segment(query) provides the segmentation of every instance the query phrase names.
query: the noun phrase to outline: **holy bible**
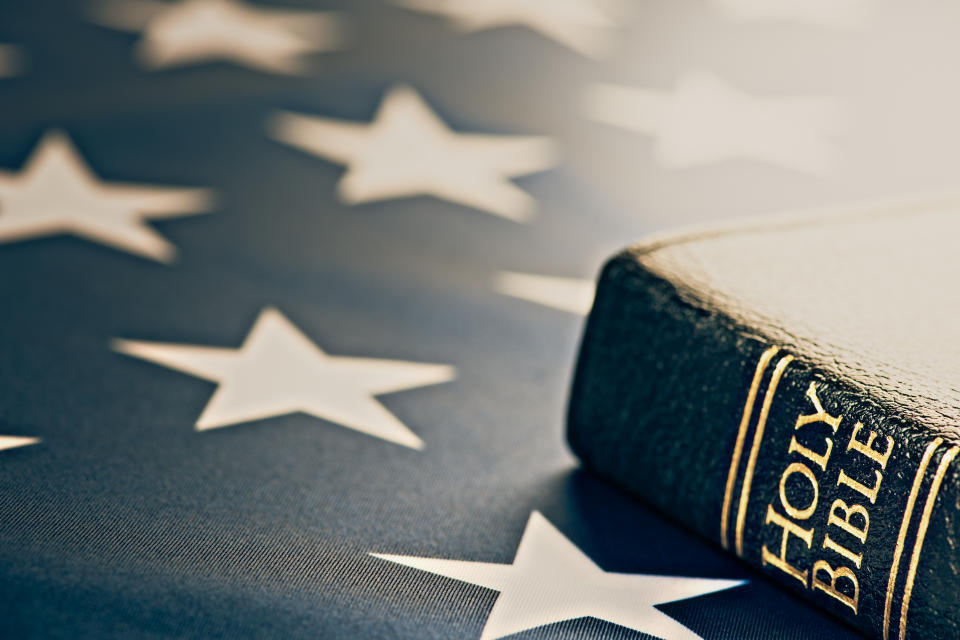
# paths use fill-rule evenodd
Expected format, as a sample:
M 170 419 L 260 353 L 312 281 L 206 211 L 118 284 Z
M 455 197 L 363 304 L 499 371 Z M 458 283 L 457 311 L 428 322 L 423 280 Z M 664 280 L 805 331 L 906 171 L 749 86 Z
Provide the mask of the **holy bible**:
M 569 403 L 568 440 L 585 465 L 872 636 L 884 639 L 960 639 L 960 281 L 960 199 L 944 198 L 922 202 L 889 204 L 657 238 L 614 256 L 604 267 L 582 340 Z

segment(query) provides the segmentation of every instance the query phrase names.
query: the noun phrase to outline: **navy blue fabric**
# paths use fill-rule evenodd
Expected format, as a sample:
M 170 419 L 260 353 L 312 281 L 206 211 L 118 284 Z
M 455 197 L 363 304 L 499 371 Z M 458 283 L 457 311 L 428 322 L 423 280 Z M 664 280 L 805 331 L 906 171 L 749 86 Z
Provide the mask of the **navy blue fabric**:
M 45 130 L 66 130 L 97 175 L 108 181 L 211 187 L 220 197 L 212 213 L 152 223 L 180 252 L 169 267 L 66 235 L 0 245 L 0 434 L 42 438 L 41 444 L 0 454 L 0 636 L 14 638 L 478 638 L 496 592 L 371 558 L 373 552 L 510 563 L 531 510 L 539 510 L 600 566 L 609 571 L 751 580 L 747 586 L 659 607 L 704 638 L 799 639 L 854 637 L 847 629 L 580 469 L 563 443 L 563 415 L 582 318 L 497 294 L 490 283 L 500 269 L 591 279 L 604 257 L 646 233 L 680 223 L 826 200 L 844 191 L 761 167 L 747 167 L 781 189 L 751 199 L 735 186 L 743 166 L 681 176 L 654 169 L 649 157 L 638 162 L 633 184 L 617 183 L 606 149 L 623 150 L 623 135 L 585 121 L 577 105 L 584 82 L 616 78 L 616 65 L 590 61 L 519 27 L 463 36 L 435 19 L 376 2 L 339 3 L 354 20 L 352 48 L 319 56 L 316 75 L 278 78 L 220 63 L 146 73 L 129 56 L 135 38 L 85 22 L 81 4 L 39 0 L 0 6 L 0 42 L 15 42 L 29 54 L 29 73 L 0 82 L 0 171 L 18 171 Z M 516 180 L 540 203 L 538 219 L 524 226 L 434 198 L 416 197 L 348 207 L 333 196 L 343 168 L 269 140 L 263 123 L 275 108 L 367 122 L 388 86 L 407 81 L 457 130 L 556 136 L 564 158 L 556 169 Z M 383 403 L 427 443 L 423 451 L 410 450 L 300 413 L 204 432 L 192 429 L 215 385 L 110 351 L 112 337 L 237 348 L 264 306 L 275 306 L 328 353 L 456 365 L 456 381 L 383 396 Z M 643 634 L 597 620 L 583 619 L 526 631 L 522 638 L 644 638 Z M 644 10 L 667 30 L 667 11 L 642 2 L 620 36 L 626 40 L 652 34 Z

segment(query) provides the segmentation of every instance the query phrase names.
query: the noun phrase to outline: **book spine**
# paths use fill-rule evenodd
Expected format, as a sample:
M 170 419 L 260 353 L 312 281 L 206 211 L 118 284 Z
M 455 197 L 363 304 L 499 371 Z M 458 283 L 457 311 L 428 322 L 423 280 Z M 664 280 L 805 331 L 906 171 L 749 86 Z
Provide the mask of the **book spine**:
M 646 270 L 637 256 L 627 253 L 613 259 L 604 269 L 582 343 L 569 403 L 568 440 L 585 465 L 758 568 L 763 573 L 878 639 L 960 638 L 960 495 L 956 459 L 960 450 L 956 432 L 937 433 L 876 402 L 869 394 L 756 334 L 726 311 L 710 308 L 699 297 Z

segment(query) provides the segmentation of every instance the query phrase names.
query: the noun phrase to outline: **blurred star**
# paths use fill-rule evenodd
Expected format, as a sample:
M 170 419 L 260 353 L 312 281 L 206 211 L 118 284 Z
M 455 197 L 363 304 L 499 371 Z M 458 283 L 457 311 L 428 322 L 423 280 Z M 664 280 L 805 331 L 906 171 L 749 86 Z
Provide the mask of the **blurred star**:
M 24 64 L 23 57 L 20 48 L 13 45 L 0 44 L 0 77 L 8 77 L 18 75 L 22 72 Z
M 177 250 L 149 225 L 146 220 L 192 215 L 207 210 L 213 201 L 209 190 L 110 183 L 101 182 L 91 172 L 64 133 L 53 131 L 45 134 L 19 174 L 0 171 L 0 243 L 15 242 L 32 238 L 64 234 L 71 234 L 127 252 L 162 262 L 172 262 Z
M 370 554 L 375 557 L 416 569 L 500 592 L 482 631 L 481 640 L 494 640 L 548 624 L 585 617 L 597 618 L 665 640 L 702 640 L 699 636 L 654 606 L 704 595 L 739 586 L 745 581 L 736 580 L 658 576 L 607 572 L 598 566 L 538 512 L 534 511 L 530 516 L 512 564 L 503 564 L 380 554 Z
M 844 28 L 863 26 L 866 20 L 870 0 L 712 0 L 717 7 L 732 20 L 743 21 L 768 21 L 803 22 L 823 27 Z
M 756 98 L 743 93 L 711 74 L 699 73 L 684 76 L 674 92 L 609 85 L 595 85 L 587 94 L 586 106 L 588 114 L 593 120 L 654 137 L 654 157 L 663 166 L 670 169 L 681 169 L 735 159 L 750 159 L 805 172 L 821 174 L 831 171 L 838 162 L 838 149 L 830 139 L 840 127 L 840 107 L 833 99 L 818 97 Z
M 531 220 L 536 208 L 534 199 L 508 180 L 513 177 L 549 169 L 556 164 L 554 147 L 550 139 L 542 137 L 475 134 L 462 134 L 451 131 L 412 88 L 400 86 L 390 90 L 384 98 L 372 123 L 368 124 L 282 112 L 273 117 L 268 127 L 274 139 L 348 167 L 337 188 L 340 199 L 349 204 L 419 195 L 431 195 L 520 222 Z
M 335 14 L 312 11 L 259 7 L 237 0 L 181 0 L 171 3 L 158 0 L 97 0 L 93 6 L 92 19 L 99 24 L 119 30 L 141 32 L 135 51 L 141 63 L 151 69 L 186 65 L 212 61 L 227 61 L 268 73 L 301 74 L 308 71 L 307 54 L 338 49 L 343 45 L 343 20 Z
M 0 436 L 0 451 L 32 445 L 41 441 L 37 438 L 9 436 Z
M 594 295 L 594 284 L 592 280 L 510 272 L 500 272 L 496 277 L 494 283 L 495 290 L 502 294 L 573 314 L 584 315 L 590 311 Z
M 117 339 L 112 344 L 116 351 L 218 383 L 217 389 L 194 426 L 201 431 L 297 412 L 303 412 L 369 435 L 415 449 L 423 449 L 423 442 L 373 396 L 451 381 L 455 376 L 455 369 L 451 366 L 380 359 L 328 356 L 277 310 L 268 308 L 262 311 L 241 347 L 237 349 L 136 341 Z
M 616 24 L 612 17 L 600 9 L 593 0 L 485 0 L 394 0 L 397 4 L 415 10 L 445 16 L 459 29 L 469 32 L 514 25 L 527 27 L 583 55 L 596 58 L 608 52 L 611 41 L 610 33 Z

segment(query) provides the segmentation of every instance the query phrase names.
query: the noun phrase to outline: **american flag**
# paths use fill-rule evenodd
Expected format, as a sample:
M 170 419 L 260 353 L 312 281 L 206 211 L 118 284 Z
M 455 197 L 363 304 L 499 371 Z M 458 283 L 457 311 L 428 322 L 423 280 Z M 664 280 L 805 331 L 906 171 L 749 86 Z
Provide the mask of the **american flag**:
M 17 0 L 0 5 L 0 566 L 0 636 L 7 638 L 656 638 L 674 640 L 853 638 L 856 634 L 581 469 L 563 443 L 565 398 L 594 276 L 604 256 L 650 232 L 726 218 L 951 188 L 960 162 L 956 61 L 960 7 L 954 3 L 865 0 L 249 0 Z

